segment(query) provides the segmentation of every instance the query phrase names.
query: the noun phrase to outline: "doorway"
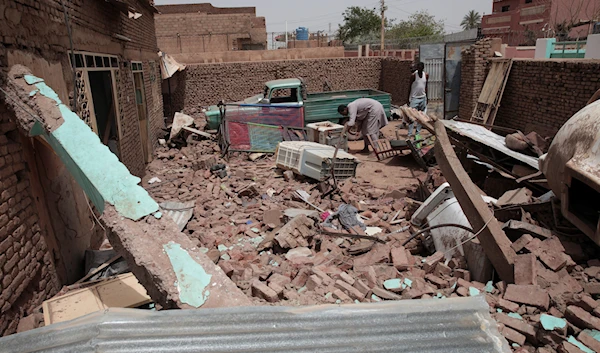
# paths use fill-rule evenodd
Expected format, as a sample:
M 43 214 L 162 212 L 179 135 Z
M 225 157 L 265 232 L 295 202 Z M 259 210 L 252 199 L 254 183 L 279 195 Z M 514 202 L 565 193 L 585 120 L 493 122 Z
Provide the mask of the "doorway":
M 139 71 L 135 71 L 133 72 L 135 96 L 141 139 L 142 147 L 144 158 L 144 162 L 148 163 L 151 159 L 148 141 L 149 131 L 147 115 L 147 107 L 145 94 L 143 73 L 141 70 L 141 63 L 133 63 L 132 66 L 134 70 L 139 67 Z
M 97 130 L 98 135 L 103 144 L 107 145 L 111 151 L 120 158 L 119 143 L 119 138 L 118 123 L 116 115 L 116 105 L 113 87 L 113 73 L 109 70 L 103 70 L 99 71 L 88 71 L 88 75 L 89 85 L 92 97 L 94 113 Z

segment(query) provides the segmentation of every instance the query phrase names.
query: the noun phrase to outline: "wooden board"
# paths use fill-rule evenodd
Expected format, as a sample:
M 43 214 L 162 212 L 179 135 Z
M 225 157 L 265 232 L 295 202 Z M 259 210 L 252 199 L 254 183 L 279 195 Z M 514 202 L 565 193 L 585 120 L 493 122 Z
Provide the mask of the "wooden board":
M 485 82 L 470 120 L 477 123 L 482 123 L 488 125 L 493 125 L 505 88 L 513 63 L 512 59 L 507 59 L 503 60 L 495 60 L 493 61 Z
M 147 294 L 145 288 L 140 284 L 135 276 L 131 273 L 119 275 L 115 278 L 102 282 L 90 287 L 70 292 L 64 295 L 44 301 L 43 308 L 45 325 L 71 320 L 100 310 L 104 310 L 111 307 L 119 307 L 128 308 L 135 307 L 152 302 L 151 298 Z

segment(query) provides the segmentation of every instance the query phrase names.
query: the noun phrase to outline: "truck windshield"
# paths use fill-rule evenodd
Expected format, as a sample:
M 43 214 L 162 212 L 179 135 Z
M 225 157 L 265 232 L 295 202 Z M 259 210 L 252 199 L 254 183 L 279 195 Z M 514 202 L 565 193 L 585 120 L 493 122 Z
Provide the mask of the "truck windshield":
M 278 89 L 273 89 L 271 92 L 271 96 L 270 103 L 298 103 L 298 88 L 280 88 Z

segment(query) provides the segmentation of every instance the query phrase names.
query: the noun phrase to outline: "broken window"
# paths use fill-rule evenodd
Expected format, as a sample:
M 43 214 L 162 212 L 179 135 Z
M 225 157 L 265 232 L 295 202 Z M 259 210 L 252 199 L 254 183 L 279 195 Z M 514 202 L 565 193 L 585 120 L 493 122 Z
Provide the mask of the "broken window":
M 271 103 L 297 103 L 298 99 L 297 88 L 286 88 L 284 89 L 274 89 L 271 94 Z
M 501 11 L 502 12 L 506 12 L 510 11 L 510 5 L 505 5 L 507 6 L 502 6 Z

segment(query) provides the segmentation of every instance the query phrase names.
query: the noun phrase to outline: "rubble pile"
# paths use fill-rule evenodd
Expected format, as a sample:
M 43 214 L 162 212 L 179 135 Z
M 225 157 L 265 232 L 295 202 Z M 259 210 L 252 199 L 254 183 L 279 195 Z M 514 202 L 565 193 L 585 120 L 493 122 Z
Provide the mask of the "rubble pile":
M 406 221 L 425 198 L 446 180 L 437 169 L 421 175 L 410 188 L 399 190 L 381 189 L 366 180 L 355 178 L 341 182 L 339 192 L 325 198 L 322 184 L 276 168 L 272 157 L 256 155 L 249 159 L 247 154 L 234 155 L 227 163 L 219 158 L 213 142 L 201 141 L 180 150 L 161 148 L 148 170 L 144 185 L 156 200 L 162 201 L 195 202 L 193 217 L 183 231 L 256 303 L 264 305 L 309 305 L 327 303 L 373 302 L 387 300 L 445 298 L 484 295 L 504 336 L 518 353 L 580 352 L 583 344 L 598 351 L 600 331 L 600 303 L 594 299 L 600 294 L 600 260 L 592 260 L 596 246 L 581 246 L 590 242 L 584 237 L 572 238 L 540 227 L 528 212 L 522 211 L 520 217 L 507 222 L 504 229 L 513 242 L 512 248 L 518 254 L 515 263 L 515 284 L 508 284 L 498 280 L 482 283 L 472 280 L 465 258 L 428 250 L 422 236 L 403 245 L 417 229 L 411 229 Z M 354 206 L 363 224 L 344 231 L 339 220 L 323 222 L 343 205 Z

